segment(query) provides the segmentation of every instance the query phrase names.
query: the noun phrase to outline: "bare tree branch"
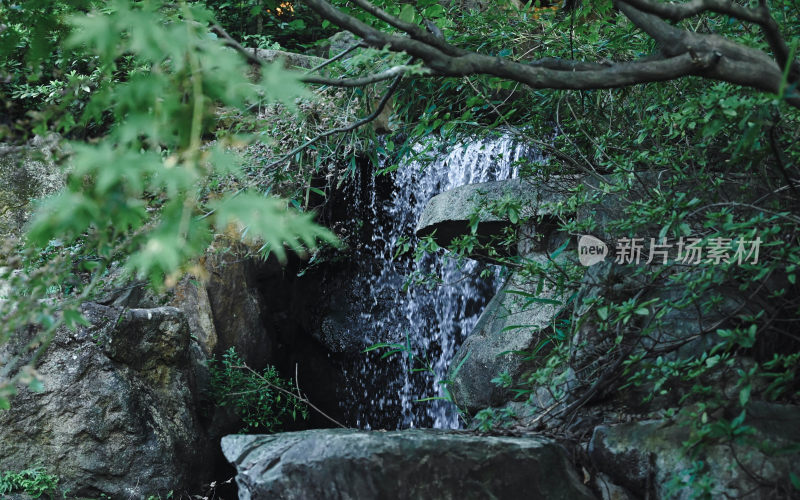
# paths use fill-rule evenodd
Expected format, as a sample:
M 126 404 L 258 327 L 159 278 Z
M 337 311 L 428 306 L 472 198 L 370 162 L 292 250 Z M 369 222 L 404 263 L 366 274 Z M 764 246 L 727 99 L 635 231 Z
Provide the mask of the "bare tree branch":
M 390 85 L 379 102 L 375 110 L 367 116 L 359 120 L 348 125 L 329 130 L 318 135 L 295 148 L 281 156 L 261 169 L 265 172 L 290 158 L 297 153 L 312 145 L 323 138 L 336 134 L 348 132 L 360 127 L 372 121 L 380 115 L 397 87 L 403 75 L 399 74 L 395 78 Z M 236 194 L 242 191 L 245 188 L 241 188 Z M 208 212 L 204 217 L 210 215 Z
M 253 53 L 249 51 L 236 40 L 232 37 L 219 25 L 216 24 L 211 26 L 211 31 L 224 40 L 225 44 L 238 52 L 246 58 L 251 63 L 262 66 L 266 64 L 266 62 L 259 58 Z
M 379 48 L 388 46 L 391 51 L 404 52 L 421 60 L 434 76 L 466 76 L 480 74 L 496 76 L 525 84 L 532 88 L 547 88 L 585 90 L 622 87 L 643 83 L 672 80 L 688 76 L 698 76 L 732 83 L 774 93 L 780 92 L 782 77 L 781 67 L 766 53 L 731 41 L 721 36 L 695 33 L 671 25 L 656 15 L 639 10 L 629 2 L 618 0 L 614 3 L 634 24 L 656 40 L 660 46 L 664 57 L 655 59 L 649 57 L 635 61 L 605 64 L 584 62 L 568 63 L 550 59 L 544 59 L 525 64 L 498 57 L 463 51 L 456 55 L 449 53 L 449 49 L 436 42 L 428 43 L 427 37 L 414 38 L 382 32 L 335 8 L 325 0 L 303 0 L 323 18 L 362 37 L 368 45 Z M 357 0 L 358 5 L 377 16 L 389 16 L 365 0 Z M 392 26 L 401 26 L 410 34 L 420 31 L 392 18 Z M 789 96 L 787 100 L 791 106 L 800 107 L 800 96 Z
M 744 21 L 760 24 L 764 21 L 763 12 L 759 9 L 752 9 L 729 0 L 692 0 L 682 3 L 666 3 L 649 0 L 626 0 L 626 2 L 640 10 L 656 15 L 664 19 L 668 19 L 676 22 L 691 17 L 707 12 L 712 12 L 731 16 Z
M 415 24 L 405 22 L 393 16 L 366 0 L 352 0 L 354 3 L 373 16 L 406 33 L 414 39 L 419 40 L 440 50 L 446 54 L 453 56 L 458 56 L 467 55 L 469 51 L 454 47 Z
M 331 129 L 316 136 L 277 158 L 262 168 L 262 172 L 266 173 L 271 169 L 289 159 L 297 153 L 304 150 L 318 141 L 335 134 L 345 133 L 356 129 L 376 119 L 383 111 L 392 95 L 396 90 L 404 74 L 402 73 L 396 75 L 384 94 L 373 112 L 361 119 L 348 125 Z M 232 196 L 237 196 L 253 185 L 257 179 L 253 179 L 244 186 L 235 192 Z M 210 210 L 199 217 L 206 218 L 215 213 L 215 210 Z
M 412 66 L 402 65 L 393 67 L 385 71 L 359 78 L 348 78 L 340 79 L 319 77 L 305 76 L 300 79 L 305 83 L 309 83 L 341 87 L 359 87 L 387 80 L 404 74 L 413 68 Z
M 562 71 L 588 71 L 605 70 L 614 64 L 609 61 L 599 62 L 592 62 L 569 60 L 548 57 L 534 60 L 527 62 L 527 65 Z
M 731 0 L 693 0 L 683 3 L 667 3 L 651 0 L 625 0 L 625 3 L 629 4 L 640 10 L 675 22 L 707 12 L 711 12 L 730 16 L 739 20 L 756 24 L 761 28 L 767 42 L 775 54 L 777 62 L 780 67 L 785 67 L 789 61 L 790 51 L 780 32 L 779 27 L 770 13 L 765 0 L 760 0 L 758 8 L 750 8 L 736 3 Z M 791 64 L 792 78 L 800 78 L 800 64 L 795 59 Z
M 363 42 L 358 42 L 333 57 L 310 69 L 305 74 L 311 74 L 338 60 L 342 58 L 354 50 L 360 47 L 367 47 Z
M 231 366 L 232 368 L 247 371 L 256 376 L 260 380 L 262 384 L 279 391 L 306 404 L 328 420 L 341 428 L 347 428 L 346 426 L 324 412 L 316 406 L 306 397 L 300 393 L 299 385 L 296 385 L 299 393 L 296 394 L 273 383 L 261 374 L 244 364 L 244 365 Z M 237 395 L 255 392 L 254 390 L 231 393 L 233 395 Z

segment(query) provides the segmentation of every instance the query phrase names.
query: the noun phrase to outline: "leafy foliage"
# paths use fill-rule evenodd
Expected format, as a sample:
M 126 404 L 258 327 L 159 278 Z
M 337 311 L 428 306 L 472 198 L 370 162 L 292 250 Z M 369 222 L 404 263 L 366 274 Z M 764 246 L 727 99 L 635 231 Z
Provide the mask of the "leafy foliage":
M 610 243 L 624 237 L 698 238 L 704 246 L 716 241 L 749 241 L 759 238 L 764 242 L 757 263 L 707 259 L 690 267 L 679 262 L 624 267 L 607 283 L 592 283 L 593 274 L 576 265 L 543 266 L 523 258 L 502 258 L 500 240 L 486 245 L 472 235 L 456 239 L 449 249 L 457 255 L 488 255 L 534 280 L 556 283 L 574 307 L 542 333 L 547 344 L 517 355 L 536 362 L 537 368 L 514 381 L 500 373 L 494 381 L 519 396 L 536 422 L 556 427 L 589 404 L 609 394 L 629 395 L 662 410 L 671 404 L 672 412 L 653 412 L 652 417 L 676 418 L 692 430 L 685 452 L 696 464 L 677 488 L 688 488 L 700 496 L 716 492 L 699 457 L 706 447 L 720 443 L 750 442 L 749 408 L 755 401 L 800 402 L 797 378 L 800 344 L 790 326 L 800 312 L 798 284 L 798 178 L 800 114 L 783 101 L 785 89 L 775 95 L 752 92 L 723 83 L 691 79 L 612 90 L 572 91 L 534 91 L 497 78 L 470 76 L 407 81 L 394 104 L 404 129 L 383 152 L 390 162 L 410 153 L 412 144 L 433 133 L 446 142 L 472 135 L 510 133 L 550 154 L 546 165 L 522 169 L 542 181 L 566 174 L 584 177 L 554 208 L 560 231 L 570 235 L 595 234 Z M 552 56 L 567 60 L 595 60 L 607 56 L 631 60 L 653 51 L 652 43 L 616 14 L 610 2 L 583 2 L 575 11 L 552 13 L 527 6 L 467 12 L 456 2 L 432 16 L 449 44 L 521 61 Z M 761 50 L 769 50 L 758 31 L 720 15 L 705 15 L 696 23 L 698 32 L 720 34 Z M 522 416 L 506 408 L 487 409 L 474 416 L 473 425 L 484 430 L 507 427 Z M 771 2 L 770 8 L 789 41 L 800 33 L 792 2 Z M 430 1 L 401 5 L 377 1 L 388 12 L 420 25 Z M 495 208 L 520 228 L 543 221 L 525 218 L 511 200 L 500 200 Z M 676 342 L 657 342 L 665 328 L 695 329 Z M 385 30 L 392 29 L 370 16 L 342 6 L 343 10 Z M 576 360 L 575 352 L 590 345 L 597 349 L 587 360 Z M 694 351 L 679 348 L 699 338 L 704 346 Z M 545 391 L 554 403 L 543 405 L 534 396 Z M 410 242 L 403 240 L 397 252 L 409 252 Z M 621 200 L 620 211 L 608 210 L 613 200 Z M 538 297 L 532 296 L 528 307 L 536 307 Z M 696 318 L 717 318 L 709 324 Z M 582 288 L 594 291 L 575 295 Z
M 23 492 L 33 498 L 40 498 L 43 494 L 53 499 L 58 481 L 58 476 L 47 474 L 43 468 L 39 467 L 16 472 L 8 471 L 4 473 L 0 474 L 0 494 L 19 492 Z
M 302 2 L 287 0 L 203 0 L 197 2 L 203 4 L 214 12 L 218 21 L 229 33 L 251 45 L 267 45 L 274 43 L 289 50 L 300 50 L 309 48 L 319 41 L 334 33 L 334 29 L 320 29 L 321 20 Z
M 277 65 L 267 66 L 251 81 L 249 68 L 240 56 L 207 34 L 207 24 L 213 21 L 213 13 L 199 4 L 164 6 L 157 2 L 133 3 L 117 0 L 89 13 L 60 17 L 72 31 L 64 44 L 85 53 L 98 73 L 98 87 L 93 90 L 76 124 L 108 127 L 107 133 L 95 141 L 69 143 L 66 167 L 68 178 L 66 190 L 43 202 L 28 232 L 25 253 L 35 255 L 55 241 L 63 248 L 71 249 L 70 255 L 60 255 L 40 271 L 13 276 L 12 288 L 27 291 L 31 309 L 9 300 L 1 304 L 4 323 L 0 340 L 6 340 L 22 326 L 37 326 L 40 332 L 28 344 L 41 353 L 60 324 L 73 327 L 82 321 L 76 305 L 96 291 L 107 268 L 116 261 L 128 275 L 148 279 L 155 288 L 174 284 L 179 276 L 208 245 L 214 234 L 232 229 L 283 259 L 285 245 L 296 251 L 315 247 L 318 240 L 336 242 L 331 232 L 314 224 L 312 214 L 299 214 L 282 202 L 257 191 L 255 184 L 243 177 L 241 149 L 252 138 L 233 134 L 217 135 L 215 143 L 205 144 L 216 127 L 218 107 L 245 108 L 254 104 L 279 103 L 292 108 L 296 99 L 306 95 L 294 74 Z M 76 263 L 79 271 L 90 273 L 61 304 L 61 311 L 36 301 L 54 285 L 52 278 L 71 272 Z M 209 197 L 203 187 L 209 178 L 222 175 L 238 180 L 239 190 Z M 7 397 L 15 392 L 15 379 L 0 382 L 0 405 L 7 405 Z
M 692 433 L 686 454 L 698 455 L 706 445 L 749 439 L 748 408 L 755 401 L 800 402 L 800 344 L 792 328 L 800 311 L 797 271 L 800 264 L 798 186 L 800 115 L 782 101 L 789 88 L 771 96 L 697 78 L 613 90 L 535 91 L 492 76 L 404 80 L 393 101 L 392 135 L 371 149 L 369 158 L 387 174 L 422 139 L 434 134 L 445 142 L 489 134 L 513 134 L 549 154 L 547 165 L 527 166 L 522 171 L 547 180 L 566 173 L 595 180 L 577 185 L 555 208 L 559 230 L 568 234 L 603 234 L 607 240 L 634 236 L 763 239 L 761 259 L 754 263 L 704 262 L 692 267 L 672 264 L 625 268 L 619 281 L 599 284 L 591 294 L 576 294 L 587 278 L 578 265 L 542 265 L 523 258 L 506 258 L 501 250 L 515 241 L 512 233 L 487 245 L 472 234 L 454 241 L 455 255 L 485 254 L 530 279 L 556 283 L 577 313 L 557 317 L 532 352 L 518 353 L 539 364 L 518 380 L 497 373 L 496 383 L 514 392 L 543 423 L 560 419 L 532 397 L 542 389 L 573 414 L 598 396 L 593 381 L 605 380 L 604 393 L 644 394 L 645 403 L 662 400 L 673 407 L 661 416 L 683 415 Z M 290 19 L 270 0 L 207 1 L 177 4 L 31 0 L 22 8 L 0 3 L 0 97 L 7 103 L 0 134 L 60 130 L 73 140 L 67 151 L 68 190 L 43 204 L 24 248 L 6 242 L 4 278 L 21 293 L 0 305 L 2 343 L 21 327 L 34 324 L 41 332 L 29 345 L 40 353 L 58 324 L 77 326 L 82 320 L 75 306 L 103 283 L 105 270 L 115 263 L 158 286 L 173 283 L 217 232 L 233 229 L 277 256 L 333 237 L 264 191 L 286 193 L 299 208 L 324 191 L 311 182 L 328 164 L 340 159 L 347 174 L 356 172 L 355 144 L 375 139 L 375 130 L 363 130 L 298 152 L 280 169 L 273 164 L 282 146 L 303 144 L 308 130 L 321 128 L 318 109 L 295 100 L 305 95 L 295 76 L 276 66 L 266 67 L 253 80 L 245 62 L 206 31 L 216 21 L 242 40 L 263 46 L 306 46 L 319 38 L 314 17 L 297 4 Z M 409 23 L 433 22 L 450 44 L 517 61 L 556 57 L 569 61 L 615 56 L 628 61 L 654 51 L 653 43 L 617 14 L 611 1 L 582 2 L 571 12 L 543 9 L 539 2 L 498 1 L 491 10 L 468 10 L 459 2 L 378 0 L 374 3 Z M 731 310 L 709 327 L 690 334 L 708 341 L 701 350 L 684 354 L 677 345 L 646 345 L 677 314 L 690 310 L 705 316 L 730 301 L 751 305 Z M 376 72 L 408 61 L 385 50 L 365 50 L 326 67 L 334 77 Z M 757 30 L 719 14 L 699 17 L 696 30 L 727 36 L 751 47 L 768 50 Z M 330 93 L 346 118 L 370 111 L 385 89 L 380 85 Z M 259 136 L 278 135 L 295 106 L 305 111 L 301 124 L 266 148 L 266 158 L 246 167 L 241 152 Z M 796 5 L 786 0 L 769 2 L 787 40 L 800 36 Z M 479 428 L 503 427 L 519 416 L 507 409 L 488 409 L 475 416 Z M 0 380 L 0 407 L 6 405 L 18 382 L 37 384 L 35 372 L 17 367 L 13 380 Z M 517 200 L 506 199 L 488 208 L 523 226 L 530 222 Z M 714 493 L 699 458 L 685 476 L 699 495 Z M 575 342 L 584 342 L 588 333 L 598 350 L 589 364 L 575 360 Z M 413 369 L 425 369 L 423 356 L 399 344 L 378 346 L 406 356 Z M 341 9 L 387 31 L 387 24 L 341 0 Z M 616 197 L 627 201 L 623 210 L 603 219 L 605 203 Z M 549 300 L 521 290 L 530 308 Z M 242 120 L 252 108 L 270 110 L 259 120 Z M 42 301 L 57 291 L 61 311 Z M 726 391 L 711 389 L 721 380 L 727 381 Z M 406 239 L 397 252 L 412 251 Z M 262 411 L 255 400 L 252 421 Z M 229 352 L 228 368 L 238 364 Z
M 233 407 L 244 423 L 243 432 L 273 433 L 280 430 L 290 415 L 293 421 L 299 416 L 305 420 L 308 416 L 308 408 L 298 397 L 292 394 L 292 384 L 290 380 L 280 378 L 275 368 L 269 365 L 260 373 L 249 370 L 232 346 L 219 360 L 213 358 L 208 362 L 211 376 L 211 397 L 216 405 L 222 407 Z

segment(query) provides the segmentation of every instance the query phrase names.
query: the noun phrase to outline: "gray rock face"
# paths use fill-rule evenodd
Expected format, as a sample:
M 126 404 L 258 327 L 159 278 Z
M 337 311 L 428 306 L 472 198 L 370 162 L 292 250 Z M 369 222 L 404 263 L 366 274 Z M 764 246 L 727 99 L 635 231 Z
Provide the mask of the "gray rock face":
M 500 405 L 512 399 L 511 393 L 493 383 L 492 379 L 505 372 L 515 381 L 523 374 L 534 367 L 534 363 L 526 358 L 525 352 L 537 351 L 541 356 L 548 352 L 547 336 L 554 317 L 563 309 L 563 305 L 543 301 L 563 302 L 556 292 L 546 285 L 537 293 L 539 283 L 514 273 L 487 306 L 471 333 L 465 340 L 451 364 L 448 376 L 450 392 L 458 406 L 472 414 L 484 408 Z M 528 257 L 543 264 L 547 261 L 546 255 L 536 254 Z
M 563 199 L 565 191 L 577 182 L 577 178 L 566 176 L 548 181 L 525 178 L 464 185 L 445 192 L 433 197 L 426 206 L 417 225 L 416 234 L 421 237 L 427 236 L 435 232 L 435 239 L 439 245 L 446 246 L 457 236 L 471 233 L 469 221 L 472 215 L 476 213 L 478 217 L 477 236 L 485 238 L 499 235 L 511 224 L 506 217 L 489 209 L 491 204 L 508 197 L 520 200 L 522 204 L 521 217 L 546 216 L 551 214 L 547 204 Z
M 24 390 L 13 400 L 11 410 L 0 413 L 0 470 L 20 470 L 39 465 L 60 478 L 59 486 L 74 495 L 98 496 L 101 492 L 113 498 L 142 498 L 190 485 L 208 473 L 208 454 L 213 454 L 196 415 L 197 403 L 194 399 L 194 384 L 190 356 L 190 336 L 186 321 L 178 309 L 167 307 L 144 309 L 117 308 L 88 303 L 82 309 L 92 325 L 73 332 L 61 328 L 37 368 L 44 381 L 44 392 L 34 393 Z
M 65 175 L 54 161 L 57 153 L 58 136 L 53 135 L 46 137 L 37 136 L 22 147 L 0 146 L 0 236 L 19 236 L 31 214 L 31 200 L 52 194 L 64 186 Z
M 592 494 L 581 482 L 561 446 L 543 437 L 512 438 L 508 437 L 485 437 L 431 430 L 411 430 L 386 432 L 338 429 L 264 435 L 233 435 L 222 438 L 223 453 L 236 468 L 240 499 L 426 499 L 487 499 L 538 498 L 575 500 L 593 498 Z
M 263 61 L 270 63 L 282 60 L 287 68 L 297 67 L 299 68 L 310 69 L 322 63 L 324 59 L 314 56 L 271 49 L 266 49 L 248 48 L 247 50 Z
M 230 347 L 234 347 L 248 365 L 256 370 L 273 361 L 274 351 L 274 335 L 266 330 L 264 317 L 265 305 L 254 281 L 255 270 L 252 260 L 243 259 L 235 252 L 229 251 L 207 256 L 206 266 L 210 270 L 209 279 L 206 285 L 207 300 L 213 317 L 213 335 L 209 324 L 206 330 L 207 350 L 218 356 Z M 194 298 L 192 293 L 187 293 L 186 298 L 190 300 Z M 199 294 L 196 298 L 205 301 Z M 198 323 L 201 318 L 197 315 Z
M 544 356 L 549 348 L 547 340 L 553 320 L 563 308 L 561 297 L 546 283 L 515 272 L 485 309 L 478 322 L 451 362 L 448 376 L 450 392 L 458 406 L 470 413 L 509 402 L 512 398 L 511 392 L 496 385 L 491 380 L 505 372 L 516 382 L 521 376 L 535 367 L 535 363 L 525 357 L 532 351 Z M 553 234 L 550 204 L 563 200 L 568 190 L 581 180 L 576 176 L 561 176 L 548 179 L 525 178 L 466 185 L 442 193 L 432 198 L 426 206 L 416 228 L 417 236 L 432 235 L 439 245 L 447 245 L 457 236 L 470 234 L 470 218 L 478 217 L 477 236 L 485 240 L 499 235 L 512 224 L 507 215 L 491 208 L 493 204 L 506 198 L 517 199 L 521 204 L 520 218 L 532 218 L 518 232 L 519 241 L 511 251 L 544 267 L 548 262 L 548 255 L 565 239 Z
M 359 39 L 352 33 L 348 31 L 341 31 L 328 38 L 330 44 L 329 46 L 328 57 L 333 57 L 348 49 L 359 42 Z M 353 52 L 351 52 L 346 58 L 353 55 Z
M 711 480 L 711 498 L 790 498 L 793 490 L 789 480 L 789 472 L 796 471 L 800 455 L 796 448 L 800 442 L 800 407 L 761 403 L 752 403 L 746 423 L 756 428 L 756 434 L 744 444 L 719 445 L 702 447 L 697 459 L 705 465 L 702 476 Z M 682 443 L 689 437 L 688 427 L 660 420 L 596 427 L 589 448 L 590 457 L 597 469 L 638 496 L 657 499 L 678 498 L 693 498 L 692 489 L 688 486 L 692 461 L 684 455 Z M 760 450 L 754 443 L 765 447 Z

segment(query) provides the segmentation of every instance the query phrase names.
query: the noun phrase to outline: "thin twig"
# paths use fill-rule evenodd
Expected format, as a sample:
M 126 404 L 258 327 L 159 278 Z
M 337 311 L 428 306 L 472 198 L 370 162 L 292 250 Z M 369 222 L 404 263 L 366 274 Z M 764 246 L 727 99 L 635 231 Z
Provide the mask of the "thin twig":
M 355 122 L 348 125 L 329 130 L 318 135 L 295 148 L 263 167 L 262 172 L 266 172 L 281 163 L 287 160 L 297 153 L 303 150 L 324 138 L 335 134 L 348 132 L 356 129 L 376 119 L 382 112 L 395 90 L 396 90 L 403 75 L 401 74 L 395 77 L 375 109 L 371 114 Z M 246 185 L 235 192 L 232 196 L 236 196 L 253 185 L 255 181 L 250 181 Z M 211 210 L 199 217 L 202 219 L 208 217 L 213 214 L 216 210 Z
M 235 369 L 246 370 L 258 377 L 262 382 L 262 383 L 283 393 L 293 397 L 306 404 L 327 419 L 336 425 L 342 428 L 347 428 L 346 426 L 328 415 L 312 403 L 308 398 L 303 396 L 299 391 L 299 385 L 298 388 L 298 395 L 292 392 L 274 384 L 259 373 L 246 365 L 239 365 L 231 367 Z M 254 392 L 255 390 L 250 391 L 245 391 L 234 393 L 236 395 Z
M 367 47 L 367 45 L 362 42 L 358 42 L 333 57 L 310 69 L 305 73 L 306 75 L 311 74 L 338 60 L 342 58 L 357 48 L 362 47 Z

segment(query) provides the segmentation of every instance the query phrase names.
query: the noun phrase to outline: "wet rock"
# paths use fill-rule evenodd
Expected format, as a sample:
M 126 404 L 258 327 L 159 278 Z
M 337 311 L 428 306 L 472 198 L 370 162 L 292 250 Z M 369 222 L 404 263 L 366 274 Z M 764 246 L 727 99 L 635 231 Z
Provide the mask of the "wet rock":
M 140 498 L 194 485 L 207 477 L 209 464 L 208 455 L 214 455 L 200 423 L 190 352 L 190 332 L 185 319 L 177 308 L 127 309 L 88 303 L 82 309 L 91 325 L 73 331 L 59 329 L 37 367 L 45 388 L 39 394 L 24 390 L 13 400 L 11 410 L 0 413 L 0 470 L 22 470 L 38 464 L 60 478 L 59 487 L 75 495 L 96 496 L 104 494 L 114 498 Z M 2 349 L 13 349 L 13 341 Z
M 370 276 L 362 269 L 351 269 L 341 272 L 331 266 L 323 272 L 309 275 L 307 279 L 298 283 L 296 315 L 301 321 L 305 330 L 329 352 L 358 354 L 375 342 L 390 342 L 396 339 L 387 337 L 387 329 L 377 327 L 373 322 L 375 318 L 385 317 L 390 309 L 397 306 L 395 295 L 381 294 L 371 296 L 369 282 Z
M 212 316 L 216 341 L 211 335 L 210 329 L 206 334 L 208 347 L 214 355 L 219 356 L 229 348 L 233 346 L 249 367 L 259 370 L 274 360 L 275 340 L 274 332 L 267 331 L 265 317 L 266 306 L 256 281 L 256 260 L 242 256 L 245 252 L 240 251 L 234 243 L 229 249 L 224 242 L 216 242 L 216 251 L 209 254 L 206 259 L 206 266 L 209 276 L 205 288 Z M 185 298 L 192 299 L 190 292 Z M 200 295 L 197 300 L 205 300 Z M 197 317 L 198 322 L 205 320 Z
M 789 498 L 793 492 L 788 473 L 795 471 L 800 455 L 798 451 L 800 422 L 800 407 L 754 402 L 751 406 L 745 423 L 755 428 L 755 434 L 730 444 L 704 445 L 697 448 L 698 455 L 693 459 L 687 457 L 682 443 L 689 438 L 689 428 L 670 421 L 656 420 L 596 427 L 589 446 L 590 457 L 597 469 L 638 496 L 658 499 L 692 497 L 692 477 L 706 481 L 712 498 Z M 700 464 L 701 470 L 691 470 L 695 464 Z
M 469 434 L 429 430 L 414 430 L 383 432 L 336 429 L 265 435 L 231 435 L 222 439 L 222 449 L 229 461 L 236 466 L 241 499 L 277 498 L 288 499 L 326 498 L 335 499 L 358 498 L 407 499 L 461 499 L 508 498 L 586 499 L 594 498 L 590 491 L 583 485 L 561 445 L 542 437 L 481 437 Z
M 551 349 L 547 337 L 552 334 L 551 326 L 554 318 L 563 308 L 563 298 L 545 283 L 539 291 L 539 282 L 515 272 L 490 302 L 451 363 L 448 375 L 450 393 L 459 407 L 473 413 L 483 408 L 499 406 L 513 399 L 513 394 L 491 381 L 505 372 L 514 382 L 535 367 L 535 359 L 529 359 L 531 354 L 544 355 Z M 547 263 L 547 258 L 543 253 L 528 257 L 542 264 Z
M 485 239 L 501 235 L 505 229 L 513 225 L 508 219 L 507 215 L 492 209 L 491 205 L 507 197 L 519 200 L 523 206 L 519 218 L 533 217 L 544 218 L 552 214 L 548 204 L 564 199 L 566 190 L 576 182 L 576 178 L 567 176 L 546 181 L 533 179 L 513 179 L 465 185 L 444 192 L 434 197 L 427 203 L 416 227 L 416 234 L 421 237 L 433 234 L 436 242 L 442 246 L 447 246 L 458 236 L 471 234 L 470 221 L 473 216 L 477 217 L 478 222 L 476 235 L 481 238 Z

